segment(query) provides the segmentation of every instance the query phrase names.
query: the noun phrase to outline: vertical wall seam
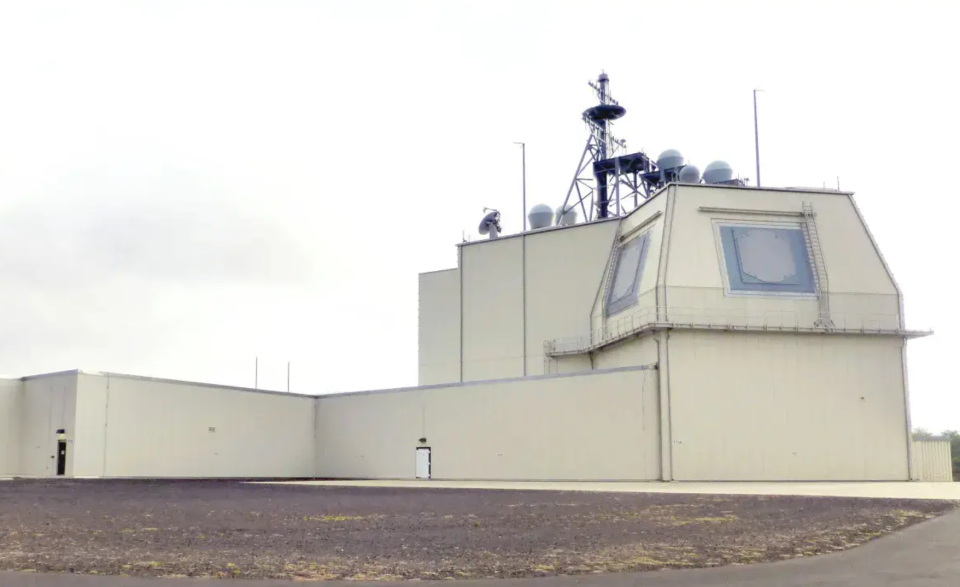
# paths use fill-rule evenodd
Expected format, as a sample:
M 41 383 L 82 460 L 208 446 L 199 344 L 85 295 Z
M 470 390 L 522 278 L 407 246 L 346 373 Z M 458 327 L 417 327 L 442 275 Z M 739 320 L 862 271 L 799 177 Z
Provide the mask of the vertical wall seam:
M 523 367 L 522 374 L 525 378 L 528 374 L 527 369 L 527 304 L 526 281 L 526 242 L 527 234 L 521 235 L 522 262 L 521 266 L 522 278 L 521 288 L 522 294 L 522 347 Z
M 109 430 L 109 412 L 110 390 L 110 378 L 109 374 L 106 378 L 106 388 L 104 408 L 104 426 L 102 456 L 102 477 L 107 477 L 108 434 Z
M 911 427 L 912 427 L 910 411 L 909 396 L 909 387 L 907 366 L 906 351 L 907 342 L 906 339 L 901 339 L 901 372 L 903 384 L 903 410 L 906 436 L 907 460 L 907 480 L 913 480 L 913 473 L 914 469 L 913 462 L 914 456 L 913 452 L 914 446 Z
M 314 397 L 313 400 L 313 456 L 313 477 L 316 479 L 319 475 L 320 448 L 318 443 L 319 431 L 318 431 L 320 399 L 319 397 Z
M 674 480 L 675 474 L 673 469 L 674 463 L 672 425 L 672 391 L 670 383 L 669 371 L 670 367 L 669 350 L 670 346 L 669 339 L 671 334 L 671 330 L 666 330 L 664 335 L 665 345 L 665 360 L 667 365 L 668 377 L 668 383 L 666 389 L 666 394 L 667 404 L 666 408 L 667 416 L 667 438 L 669 442 L 668 455 L 669 461 L 670 481 Z

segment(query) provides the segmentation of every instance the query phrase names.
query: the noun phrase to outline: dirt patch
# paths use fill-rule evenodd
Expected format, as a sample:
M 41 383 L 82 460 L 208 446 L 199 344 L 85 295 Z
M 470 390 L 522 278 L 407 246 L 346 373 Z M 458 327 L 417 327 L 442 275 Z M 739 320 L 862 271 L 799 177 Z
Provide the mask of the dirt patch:
M 377 580 L 518 577 L 707 566 L 780 560 L 842 550 L 951 510 L 950 502 L 809 497 L 734 496 L 439 489 L 369 488 L 261 485 L 224 481 L 61 481 L 13 481 L 0 484 L 0 570 L 146 576 L 192 576 L 233 578 L 342 579 Z

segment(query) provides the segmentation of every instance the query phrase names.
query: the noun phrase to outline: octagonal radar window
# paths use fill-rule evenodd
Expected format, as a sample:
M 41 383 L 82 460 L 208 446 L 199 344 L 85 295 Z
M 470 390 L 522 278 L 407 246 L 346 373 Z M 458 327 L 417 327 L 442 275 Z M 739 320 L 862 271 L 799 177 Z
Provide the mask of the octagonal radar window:
M 548 205 L 542 204 L 537 204 L 531 208 L 528 214 L 529 227 L 534 230 L 550 227 L 553 221 L 554 216 L 554 212 Z
M 500 211 L 484 208 L 484 211 L 487 212 L 480 224 L 478 230 L 481 235 L 487 235 L 490 240 L 498 238 L 499 234 L 502 230 L 500 223 Z

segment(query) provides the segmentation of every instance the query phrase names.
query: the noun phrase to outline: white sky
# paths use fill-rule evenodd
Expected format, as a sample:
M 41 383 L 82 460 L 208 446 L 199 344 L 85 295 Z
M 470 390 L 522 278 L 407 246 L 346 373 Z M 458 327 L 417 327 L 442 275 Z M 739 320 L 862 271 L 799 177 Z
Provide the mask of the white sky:
M 629 111 L 616 130 L 632 150 L 680 149 L 696 165 L 724 158 L 743 176 L 754 178 L 751 89 L 759 86 L 762 178 L 769 186 L 836 186 L 856 191 L 858 203 L 905 293 L 908 326 L 935 328 L 936 336 L 910 343 L 909 360 L 914 424 L 932 429 L 960 428 L 960 402 L 951 364 L 960 348 L 955 269 L 957 196 L 949 170 L 959 162 L 956 2 L 446 2 L 261 1 L 52 2 L 0 0 L 0 373 L 30 374 L 78 367 L 252 386 L 255 355 L 260 357 L 260 387 L 284 389 L 289 358 L 294 392 L 340 391 L 416 384 L 418 272 L 456 266 L 455 243 L 476 229 L 484 206 L 500 208 L 507 233 L 521 226 L 519 140 L 527 141 L 528 203 L 561 204 L 586 135 L 579 115 L 593 100 L 584 82 L 607 70 L 614 95 Z

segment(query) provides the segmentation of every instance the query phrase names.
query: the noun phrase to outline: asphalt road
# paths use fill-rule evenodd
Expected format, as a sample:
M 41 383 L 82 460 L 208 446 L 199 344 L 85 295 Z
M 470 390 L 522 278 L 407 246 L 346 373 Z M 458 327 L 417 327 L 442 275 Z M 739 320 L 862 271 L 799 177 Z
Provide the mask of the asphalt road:
M 912 527 L 900 532 L 845 552 L 775 563 L 703 569 L 513 580 L 456 581 L 457 587 L 770 587 L 954 587 L 960 584 L 960 511 Z M 66 575 L 23 574 L 0 572 L 0 587 L 192 587 L 224 585 L 221 581 L 208 579 L 147 579 Z M 286 581 L 254 581 L 238 580 L 239 587 L 291 587 L 293 583 Z M 362 583 L 352 582 L 325 582 L 324 587 L 362 587 Z M 385 587 L 410 584 L 377 582 L 374 587 Z

